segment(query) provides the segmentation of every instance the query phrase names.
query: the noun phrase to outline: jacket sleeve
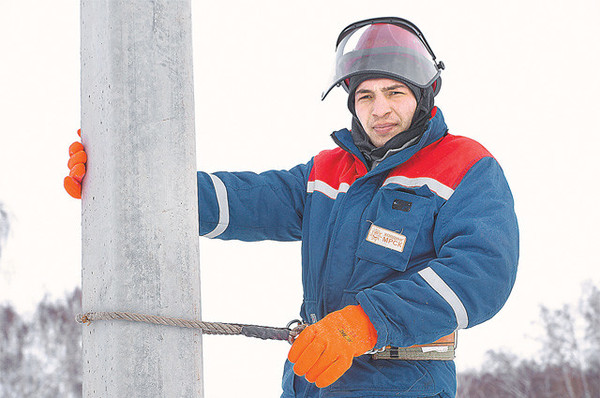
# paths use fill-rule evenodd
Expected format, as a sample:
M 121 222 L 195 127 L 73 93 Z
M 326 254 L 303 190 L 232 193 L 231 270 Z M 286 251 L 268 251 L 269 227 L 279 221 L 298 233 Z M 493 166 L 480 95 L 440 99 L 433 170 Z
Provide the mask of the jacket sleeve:
M 474 326 L 489 319 L 501 309 L 510 294 L 516 276 L 518 256 L 518 229 L 512 195 L 501 168 L 493 157 L 485 157 L 471 167 L 446 203 L 440 208 L 433 231 L 433 239 L 437 257 L 408 277 L 376 285 L 359 293 L 357 299 L 373 323 L 378 333 L 378 340 L 375 349 L 390 345 L 403 347 L 431 342 L 458 329 Z
M 212 174 L 201 172 L 197 173 L 199 205 L 199 232 L 201 236 L 228 240 L 235 239 L 245 241 L 271 240 L 290 241 L 301 239 L 301 229 L 308 177 L 312 161 L 307 164 L 300 165 L 288 170 L 279 171 L 273 170 L 258 174 L 250 172 L 219 172 Z

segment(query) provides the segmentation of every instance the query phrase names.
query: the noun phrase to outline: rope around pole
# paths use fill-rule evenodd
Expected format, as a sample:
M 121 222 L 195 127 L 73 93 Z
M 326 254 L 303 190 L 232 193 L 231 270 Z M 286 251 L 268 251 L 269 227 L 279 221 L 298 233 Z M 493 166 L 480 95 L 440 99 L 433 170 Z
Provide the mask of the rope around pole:
M 80 314 L 76 316 L 76 321 L 81 324 L 85 324 L 89 325 L 92 321 L 107 320 L 122 320 L 186 328 L 199 329 L 205 334 L 216 335 L 241 335 L 263 339 L 278 340 L 285 340 L 292 343 L 295 339 L 306 326 L 299 321 L 295 320 L 289 323 L 287 327 L 281 328 L 253 325 L 238 324 L 214 322 L 207 322 L 178 318 L 158 316 L 126 312 L 89 312 L 84 314 Z M 299 323 L 294 329 L 290 329 L 291 325 L 295 323 Z

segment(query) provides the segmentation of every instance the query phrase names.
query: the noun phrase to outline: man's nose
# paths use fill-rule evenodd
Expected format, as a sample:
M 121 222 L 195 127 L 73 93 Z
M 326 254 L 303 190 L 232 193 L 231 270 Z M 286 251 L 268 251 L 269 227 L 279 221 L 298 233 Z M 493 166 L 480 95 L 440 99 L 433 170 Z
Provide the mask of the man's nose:
M 391 112 L 391 107 L 388 100 L 382 95 L 376 95 L 373 102 L 372 112 L 373 116 L 381 117 L 385 116 Z

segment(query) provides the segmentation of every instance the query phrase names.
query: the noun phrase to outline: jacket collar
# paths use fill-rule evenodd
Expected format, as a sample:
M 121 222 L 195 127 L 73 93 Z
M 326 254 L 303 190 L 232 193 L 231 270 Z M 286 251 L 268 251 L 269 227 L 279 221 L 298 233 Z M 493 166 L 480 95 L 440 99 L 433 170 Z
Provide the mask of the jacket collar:
M 395 167 L 405 162 L 421 149 L 443 137 L 448 130 L 442 112 L 436 106 L 432 112 L 434 116 L 430 120 L 427 128 L 417 143 L 388 156 L 378 165 L 372 169 L 369 173 L 378 173 Z M 364 157 L 352 140 L 351 132 L 347 129 L 343 129 L 335 132 L 331 135 L 336 144 L 346 151 L 350 153 L 360 160 L 364 164 L 366 164 Z

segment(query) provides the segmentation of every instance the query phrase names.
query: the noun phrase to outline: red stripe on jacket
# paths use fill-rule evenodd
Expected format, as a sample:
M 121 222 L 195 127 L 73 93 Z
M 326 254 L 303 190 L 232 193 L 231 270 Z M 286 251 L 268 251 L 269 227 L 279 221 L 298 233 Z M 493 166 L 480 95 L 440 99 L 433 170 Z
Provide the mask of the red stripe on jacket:
M 446 136 L 420 150 L 406 162 L 391 171 L 388 177 L 399 176 L 404 176 L 410 178 L 419 178 L 423 177 L 435 179 L 447 187 L 454 189 L 459 185 L 463 177 L 473 165 L 483 158 L 493 156 L 480 144 L 470 138 L 448 134 Z
M 322 181 L 334 189 L 338 190 L 341 184 L 344 183 L 351 185 L 354 181 L 367 173 L 367 169 L 363 163 L 353 155 L 340 148 L 322 151 L 314 158 L 314 165 L 309 176 L 309 182 Z
M 483 158 L 492 156 L 482 145 L 469 138 L 448 134 L 437 141 L 423 148 L 408 160 L 390 171 L 388 177 L 402 176 L 410 178 L 431 178 L 452 189 L 456 188 L 466 173 L 475 163 Z M 309 177 L 309 182 L 322 181 L 337 191 L 342 183 L 350 185 L 357 179 L 365 175 L 367 171 L 365 165 L 353 155 L 340 148 L 322 151 L 314 158 L 314 164 Z

